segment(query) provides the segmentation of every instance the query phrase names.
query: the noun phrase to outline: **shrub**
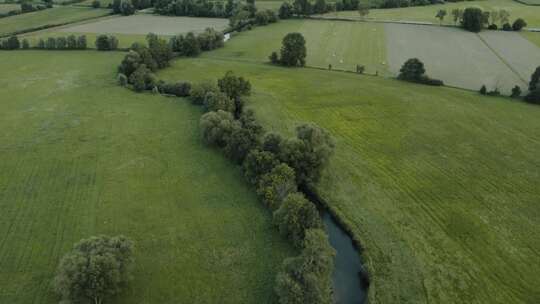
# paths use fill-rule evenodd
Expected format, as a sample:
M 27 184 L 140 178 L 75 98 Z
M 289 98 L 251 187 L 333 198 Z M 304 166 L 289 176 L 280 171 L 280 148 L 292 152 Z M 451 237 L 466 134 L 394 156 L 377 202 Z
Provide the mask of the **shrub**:
M 520 97 L 522 93 L 521 88 L 517 85 L 512 88 L 512 90 L 511 97 L 514 98 L 518 98 Z
M 125 16 L 132 15 L 135 13 L 135 8 L 129 0 L 122 0 L 120 4 L 120 13 Z
M 131 279 L 133 259 L 133 243 L 128 239 L 122 236 L 112 237 L 100 236 L 82 240 L 76 244 L 71 252 L 67 253 L 61 260 L 53 282 L 53 286 L 56 293 L 60 295 L 62 302 L 75 303 L 90 301 L 94 303 L 102 303 L 105 298 L 114 296 L 122 291 L 122 290 Z
M 398 79 L 409 81 L 419 82 L 422 77 L 424 76 L 425 72 L 424 64 L 418 59 L 416 58 L 411 58 L 413 59 L 408 59 L 403 65 L 400 70 L 400 72 L 398 76 Z
M 302 34 L 298 33 L 289 33 L 283 38 L 282 45 L 280 53 L 280 64 L 287 66 L 305 66 L 305 59 L 307 55 L 306 46 L 306 42 Z
M 122 61 L 118 69 L 119 72 L 125 74 L 126 77 L 129 77 L 138 68 L 142 61 L 141 57 L 140 57 L 139 53 L 136 52 L 132 50 L 130 50 L 126 55 Z
M 178 55 L 192 57 L 197 56 L 201 53 L 201 48 L 199 40 L 192 32 L 185 35 L 187 36 L 180 35 L 176 36 L 171 39 L 169 43 L 174 51 L 180 53 Z
M 101 4 L 99 0 L 94 0 L 92 3 L 92 7 L 95 8 L 100 8 L 101 6 Z
M 493 89 L 495 90 L 489 91 L 488 90 L 487 95 L 490 96 L 500 96 L 501 94 L 498 88 Z
M 224 43 L 224 36 L 222 32 L 217 31 L 212 28 L 206 28 L 204 32 L 200 33 L 197 37 L 197 39 L 199 43 L 200 49 L 203 51 L 207 51 L 223 47 Z
M 479 91 L 480 94 L 482 95 L 486 95 L 487 93 L 487 89 L 485 85 L 482 85 L 482 86 Z
M 269 57 L 270 62 L 273 64 L 279 64 L 279 57 L 277 53 L 277 52 L 273 51 Z
M 498 28 L 499 27 L 495 24 L 490 24 L 488 27 L 489 30 L 497 30 Z
M 314 204 L 306 199 L 302 194 L 296 192 L 288 195 L 278 209 L 273 214 L 273 222 L 278 227 L 281 234 L 291 240 L 295 246 L 300 247 L 304 239 L 305 231 L 312 228 L 322 228 L 323 226 L 320 216 Z
M 127 86 L 128 82 L 128 79 L 126 75 L 121 73 L 119 73 L 117 77 L 118 83 L 119 85 L 123 87 Z
M 502 30 L 505 31 L 511 31 L 513 30 L 511 25 L 508 23 L 504 23 L 502 27 Z
M 278 209 L 282 202 L 289 194 L 297 191 L 296 179 L 294 170 L 285 163 L 281 163 L 273 168 L 270 172 L 262 176 L 259 181 L 257 189 L 257 193 L 261 198 L 264 204 L 272 210 Z
M 203 139 L 206 144 L 215 146 L 219 147 L 223 147 L 228 143 L 228 138 L 231 134 L 234 128 L 236 128 L 238 123 L 234 119 L 231 113 L 220 110 L 216 112 L 209 112 L 203 115 L 200 120 L 200 126 L 202 134 Z
M 148 49 L 150 54 L 152 58 L 156 64 L 156 69 L 161 69 L 169 66 L 169 61 L 173 58 L 173 54 L 171 46 L 165 40 L 160 38 L 156 34 L 150 33 L 146 37 L 148 44 Z
M 474 7 L 469 7 L 464 10 L 462 18 L 462 26 L 467 30 L 473 32 L 480 32 L 482 28 L 482 26 L 484 22 L 484 18 L 482 10 L 478 8 Z
M 268 132 L 264 137 L 262 143 L 262 150 L 270 152 L 279 155 L 279 154 L 281 150 L 281 145 L 283 141 L 283 139 L 280 134 L 276 133 Z
M 267 25 L 269 22 L 268 16 L 266 12 L 262 11 L 258 11 L 255 15 L 255 23 L 262 26 Z
M 190 95 L 191 85 L 189 82 L 177 82 L 175 83 L 165 83 L 159 86 L 158 88 L 159 88 L 161 92 L 179 97 L 186 97 Z
M 30 47 L 30 45 L 27 39 L 23 39 L 22 42 L 22 49 L 29 49 Z
M 266 174 L 270 173 L 273 168 L 279 164 L 279 162 L 275 154 L 267 151 L 262 151 L 258 149 L 250 150 L 243 163 L 243 171 L 245 176 L 249 183 L 256 185 L 259 183 L 261 177 Z
M 262 132 L 262 128 L 255 119 L 253 111 L 246 111 L 244 114 L 243 112 L 238 120 L 239 124 L 235 125 L 230 135 L 224 148 L 224 152 L 229 158 L 238 163 L 242 163 L 249 152 L 257 147 L 259 143 L 259 138 Z
M 251 91 L 251 86 L 250 82 L 242 77 L 235 76 L 232 71 L 227 71 L 223 78 L 218 80 L 218 86 L 221 92 L 225 93 L 228 97 L 232 99 L 236 99 L 242 96 L 250 95 Z
M 215 93 L 219 92 L 219 88 L 216 85 L 216 84 L 210 81 L 204 81 L 202 82 L 196 83 L 192 88 L 190 94 L 190 99 L 193 104 L 199 105 L 203 105 L 205 102 L 207 96 L 209 92 Z
M 512 29 L 515 31 L 521 31 L 525 26 L 526 28 L 527 24 L 522 18 L 518 18 L 517 21 L 516 19 L 512 25 Z

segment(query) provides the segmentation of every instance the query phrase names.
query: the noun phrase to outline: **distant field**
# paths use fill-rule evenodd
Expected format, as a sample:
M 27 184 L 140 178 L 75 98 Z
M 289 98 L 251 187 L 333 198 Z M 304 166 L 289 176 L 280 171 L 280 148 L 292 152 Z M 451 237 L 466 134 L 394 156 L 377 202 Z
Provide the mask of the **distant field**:
M 539 47 L 540 47 L 540 32 L 523 32 L 520 34 L 531 42 L 535 44 Z
M 201 58 L 175 61 L 172 68 L 161 71 L 159 76 L 173 80 L 187 77 L 191 80 L 208 79 L 229 70 L 250 79 L 254 91 L 246 106 L 255 108 L 258 116 L 268 129 L 291 133 L 295 124 L 304 121 L 312 121 L 328 129 L 337 140 L 336 154 L 317 189 L 350 226 L 365 248 L 364 259 L 372 275 L 369 303 L 539 303 L 540 244 L 537 233 L 540 229 L 539 187 L 540 163 L 537 152 L 540 148 L 540 107 L 505 98 L 483 97 L 477 93 L 454 89 L 416 85 L 383 78 L 309 69 L 289 69 L 231 59 Z
M 82 7 L 62 6 L 35 12 L 3 18 L 0 19 L 0 36 L 44 26 L 51 25 L 55 25 L 103 16 L 108 15 L 111 10 L 103 9 L 94 9 Z
M 372 9 L 368 15 L 369 19 L 380 20 L 402 20 L 430 22 L 438 24 L 439 20 L 434 17 L 439 9 L 446 9 L 448 13 L 443 23 L 446 24 L 454 24 L 450 13 L 452 9 L 476 6 L 488 11 L 498 9 L 505 9 L 511 14 L 510 19 L 511 22 L 518 18 L 524 18 L 530 27 L 540 27 L 540 7 L 525 5 L 512 0 L 482 0 L 478 1 L 469 1 L 453 3 L 447 3 L 443 5 L 431 5 L 419 7 L 414 7 L 390 9 Z M 354 18 L 360 18 L 358 11 L 345 11 L 347 12 L 330 13 L 326 16 L 336 16 Z
M 0 165 L 0 303 L 20 304 L 35 303 L 46 304 L 59 303 L 49 288 L 60 257 L 80 239 L 99 234 L 124 234 L 136 242 L 136 257 L 134 280 L 125 294 L 109 303 L 273 303 L 274 276 L 284 257 L 295 254 L 271 225 L 271 216 L 258 200 L 252 189 L 244 181 L 239 168 L 227 160 L 218 152 L 203 145 L 199 132 L 200 109 L 181 99 L 174 99 L 148 94 L 136 94 L 117 85 L 115 79 L 116 67 L 123 56 L 121 52 L 71 51 L 16 51 L 0 53 L 0 70 L 9 72 L 0 74 L 0 111 L 4 117 L 0 120 L 0 154 L 2 158 Z
M 530 5 L 540 5 L 540 0 L 515 0 L 515 1 L 524 3 Z
M 20 10 L 20 4 L 0 4 L 0 14 L 8 13 L 9 12 L 15 10 Z
M 386 69 L 386 52 L 384 34 L 384 26 L 380 24 L 367 24 L 363 23 L 308 20 L 288 20 L 263 27 L 257 27 L 250 31 L 242 32 L 227 43 L 227 47 L 202 55 L 210 57 L 222 57 L 261 62 L 268 62 L 268 57 L 272 51 L 279 51 L 282 38 L 289 32 L 299 32 L 303 34 L 307 42 L 307 65 L 324 68 L 328 68 L 328 64 L 332 64 L 333 68 L 355 71 L 357 64 L 365 65 L 369 74 L 378 71 L 382 74 Z
M 533 66 L 540 62 L 540 49 L 529 42 L 517 33 L 489 32 L 484 32 L 479 35 L 454 28 L 414 25 L 386 24 L 385 27 L 387 43 L 389 68 L 392 72 L 397 75 L 403 63 L 410 58 L 418 58 L 424 62 L 428 74 L 435 78 L 442 79 L 448 85 L 477 90 L 485 84 L 489 91 L 498 87 L 504 94 L 509 94 L 514 86 L 526 87 L 527 81 L 534 70 Z
M 200 32 L 209 27 L 219 30 L 224 30 L 228 24 L 228 19 L 211 18 L 175 17 L 151 15 L 139 14 L 130 16 L 111 18 L 94 22 L 90 22 L 61 29 L 60 31 L 68 32 L 91 33 L 132 34 L 141 34 L 145 35 L 151 32 L 162 35 L 172 35 L 190 32 Z

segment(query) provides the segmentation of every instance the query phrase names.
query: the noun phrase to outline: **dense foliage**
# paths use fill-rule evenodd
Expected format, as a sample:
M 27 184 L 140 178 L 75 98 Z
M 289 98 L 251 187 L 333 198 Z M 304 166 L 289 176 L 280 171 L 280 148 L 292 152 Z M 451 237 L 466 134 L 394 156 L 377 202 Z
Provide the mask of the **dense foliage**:
M 67 253 L 62 259 L 59 266 L 53 283 L 54 289 L 61 298 L 63 302 L 70 303 L 78 303 L 84 301 L 90 301 L 97 304 L 101 303 L 107 298 L 114 296 L 122 291 L 130 280 L 133 261 L 133 243 L 128 239 L 122 236 L 112 237 L 100 236 L 82 240 L 74 246 L 71 252 Z
M 464 28 L 469 31 L 474 32 L 480 32 L 483 26 L 484 22 L 484 16 L 482 10 L 479 8 L 473 7 L 469 7 L 464 10 L 461 23 Z
M 425 74 L 426 70 L 425 71 L 424 65 L 419 59 L 415 58 L 411 58 L 406 61 L 401 68 L 398 77 L 398 79 L 411 82 L 419 83 L 436 86 L 442 86 L 443 84 L 442 80 L 433 79 L 429 77 Z
M 97 49 L 98 50 L 103 51 L 107 51 L 116 50 L 118 47 L 118 41 L 116 37 L 111 35 L 100 35 L 96 37 L 95 45 Z
M 302 34 L 300 33 L 289 33 L 283 38 L 282 42 L 282 46 L 280 50 L 280 55 L 279 57 L 275 51 L 269 57 L 271 63 L 275 64 L 279 64 L 290 67 L 305 66 L 306 58 L 307 55 L 306 42 Z

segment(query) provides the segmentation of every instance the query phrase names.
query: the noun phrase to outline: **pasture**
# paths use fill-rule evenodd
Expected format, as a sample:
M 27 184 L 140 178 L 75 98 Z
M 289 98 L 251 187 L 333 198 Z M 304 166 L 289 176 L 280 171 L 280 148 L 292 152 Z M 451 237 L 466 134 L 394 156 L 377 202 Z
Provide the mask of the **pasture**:
M 479 35 L 455 28 L 415 25 L 386 24 L 385 28 L 388 53 L 388 59 L 390 70 L 397 75 L 403 63 L 410 58 L 419 58 L 425 65 L 428 74 L 435 78 L 442 79 L 448 85 L 475 90 L 484 85 L 490 90 L 497 88 L 507 95 L 515 85 L 525 88 L 528 79 L 540 61 L 540 49 L 525 39 L 517 33 L 509 33 L 486 31 Z
M 353 22 L 306 20 L 288 20 L 264 27 L 257 27 L 250 31 L 243 32 L 228 42 L 227 47 L 202 55 L 208 57 L 233 59 L 242 61 L 263 62 L 269 62 L 268 57 L 273 50 L 279 52 L 282 38 L 289 32 L 299 32 L 303 34 L 306 40 L 308 53 L 306 65 L 326 69 L 330 63 L 333 68 L 351 71 L 355 71 L 357 64 L 366 66 L 366 73 L 384 73 L 386 69 L 386 52 L 384 34 L 384 27 L 380 24 L 369 24 Z
M 510 23 L 519 18 L 524 18 L 528 24 L 528 27 L 540 27 L 540 7 L 526 5 L 513 0 L 477 0 L 479 1 L 450 2 L 440 5 L 432 5 L 402 8 L 384 9 L 371 9 L 367 19 L 374 20 L 413 21 L 428 22 L 439 24 L 439 20 L 435 16 L 439 9 L 446 9 L 448 13 L 442 24 L 454 25 L 450 12 L 456 8 L 478 7 L 488 11 L 504 9 L 510 12 Z M 326 16 L 336 16 L 357 19 L 361 19 L 357 11 L 343 11 L 345 12 L 330 13 Z
M 540 47 L 540 32 L 521 32 L 522 36 L 529 40 L 531 42 L 535 44 L 539 47 Z
M 295 253 L 271 225 L 270 214 L 259 202 L 251 188 L 244 182 L 239 168 L 224 159 L 220 153 L 203 145 L 199 133 L 200 109 L 183 100 L 148 94 L 137 94 L 118 86 L 115 81 L 116 67 L 124 54 L 89 51 L 11 51 L 0 53 L 0 108 L 3 118 L 0 122 L 0 154 L 2 159 L 0 169 L 0 303 L 58 303 L 49 286 L 60 257 L 82 238 L 102 234 L 124 234 L 136 242 L 134 280 L 124 294 L 110 303 L 272 303 L 275 272 L 284 258 Z
M 12 16 L 4 18 L 0 18 L 0 37 L 8 35 L 12 33 L 26 31 L 42 27 L 58 25 L 104 16 L 109 14 L 111 10 L 105 9 L 95 9 L 84 7 L 62 6 L 35 12 Z
M 16 10 L 20 10 L 20 4 L 0 4 L 0 14 L 4 14 L 9 12 L 12 11 Z
M 146 35 L 151 32 L 160 35 L 172 35 L 190 32 L 202 32 L 206 28 L 210 27 L 218 30 L 222 30 L 226 28 L 228 24 L 228 19 L 211 18 L 174 17 L 140 14 L 138 15 L 124 16 L 95 21 L 63 28 L 59 31 L 68 32 L 89 33 L 126 34 Z
M 370 303 L 487 303 L 495 301 L 509 303 L 534 303 L 540 301 L 539 286 L 540 259 L 537 254 L 540 248 L 536 232 L 540 229 L 538 202 L 540 191 L 537 186 L 540 164 L 536 151 L 540 148 L 540 107 L 504 98 L 484 97 L 476 93 L 455 89 L 416 85 L 383 78 L 309 69 L 286 69 L 233 58 L 207 58 L 174 61 L 173 67 L 160 72 L 160 78 L 198 80 L 215 78 L 229 69 L 251 80 L 254 91 L 248 103 L 268 129 L 290 133 L 298 122 L 312 121 L 328 129 L 337 140 L 336 154 L 317 189 L 365 246 L 364 260 L 371 273 Z

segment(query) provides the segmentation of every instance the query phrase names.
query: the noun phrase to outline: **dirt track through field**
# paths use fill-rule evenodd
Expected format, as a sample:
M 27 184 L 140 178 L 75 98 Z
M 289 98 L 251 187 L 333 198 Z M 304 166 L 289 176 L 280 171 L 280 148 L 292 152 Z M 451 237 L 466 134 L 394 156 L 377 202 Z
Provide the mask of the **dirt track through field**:
M 476 90 L 485 84 L 488 90 L 498 89 L 505 94 L 509 94 L 513 86 L 518 85 L 524 90 L 526 86 L 526 81 L 530 76 L 534 68 L 540 64 L 540 49 L 516 33 L 500 32 L 484 32 L 480 34 L 471 33 L 455 28 L 413 25 L 386 24 L 387 53 L 390 71 L 397 74 L 401 66 L 407 59 L 416 57 L 423 61 L 429 76 L 443 80 L 447 85 Z

